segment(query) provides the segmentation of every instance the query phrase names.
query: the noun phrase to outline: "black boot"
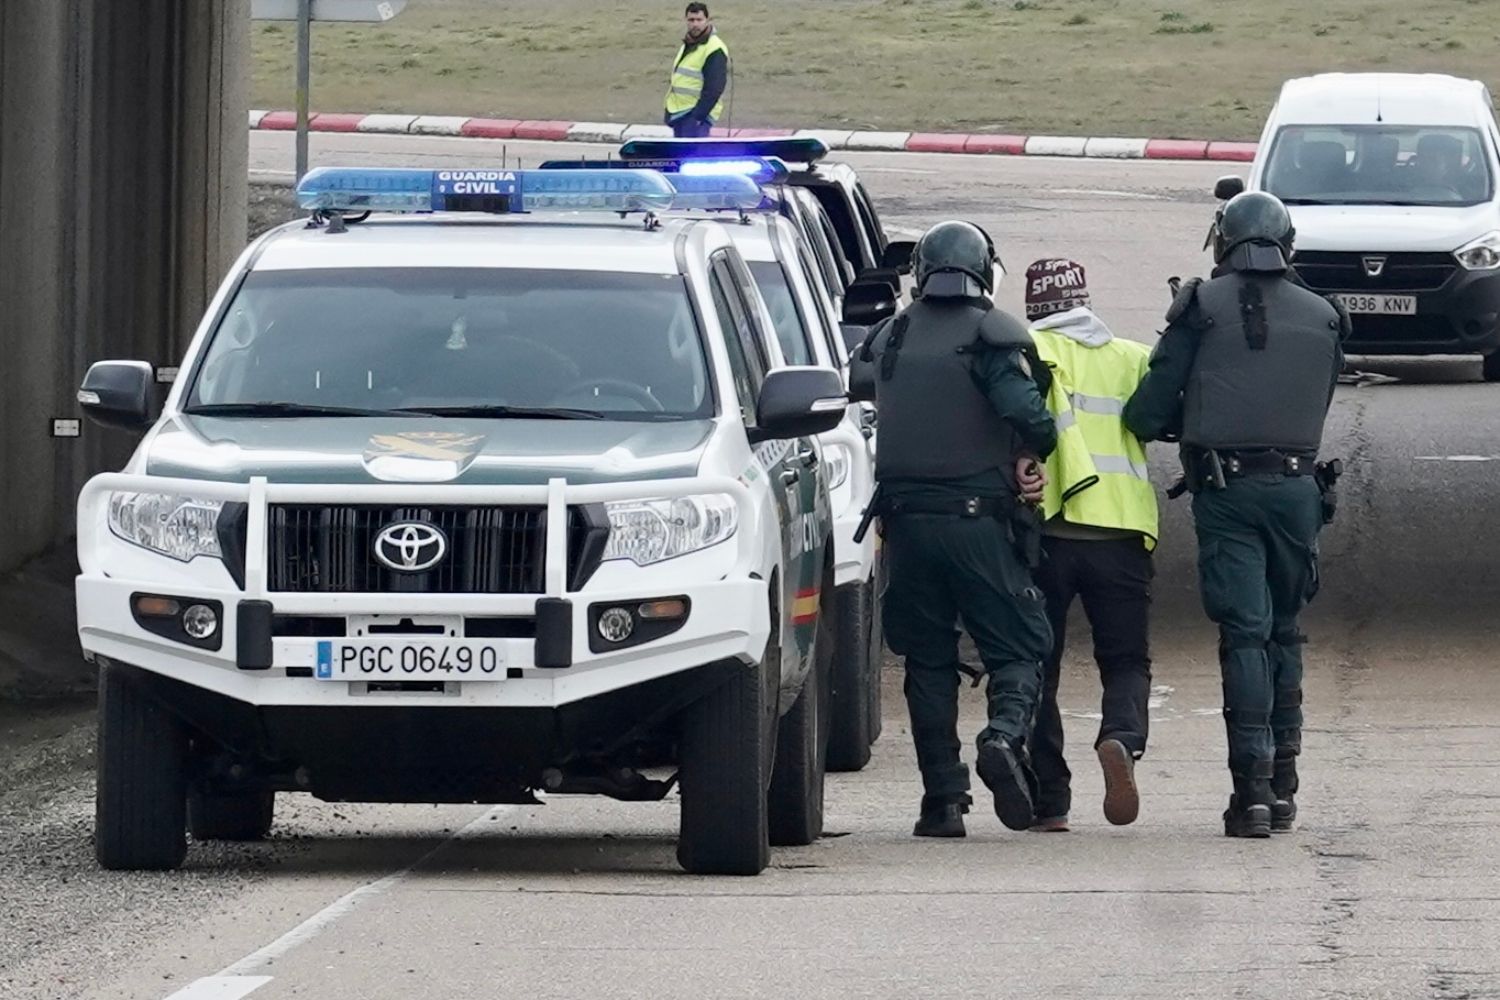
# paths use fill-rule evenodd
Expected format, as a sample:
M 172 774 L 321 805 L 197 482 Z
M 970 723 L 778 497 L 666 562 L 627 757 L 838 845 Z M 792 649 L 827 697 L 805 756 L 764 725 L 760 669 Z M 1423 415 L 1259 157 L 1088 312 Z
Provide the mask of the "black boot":
M 994 795 L 996 815 L 1007 828 L 1016 831 L 1029 830 L 1034 818 L 1032 779 L 1029 769 L 1021 754 L 1006 741 L 995 737 L 979 745 L 976 769 L 979 776 Z
M 919 818 L 913 829 L 913 835 L 919 837 L 950 838 L 962 838 L 967 836 L 963 816 L 967 813 L 972 800 L 968 795 L 954 796 L 923 796 Z
M 1226 836 L 1234 838 L 1269 838 L 1271 834 L 1273 793 L 1268 778 L 1245 778 L 1235 774 L 1233 781 L 1235 789 L 1223 816 Z
M 1272 832 L 1288 832 L 1292 830 L 1297 816 L 1297 810 L 1294 795 L 1298 788 L 1298 779 L 1295 756 L 1278 754 L 1275 761 L 1275 769 L 1272 781 L 1273 802 L 1272 807 Z

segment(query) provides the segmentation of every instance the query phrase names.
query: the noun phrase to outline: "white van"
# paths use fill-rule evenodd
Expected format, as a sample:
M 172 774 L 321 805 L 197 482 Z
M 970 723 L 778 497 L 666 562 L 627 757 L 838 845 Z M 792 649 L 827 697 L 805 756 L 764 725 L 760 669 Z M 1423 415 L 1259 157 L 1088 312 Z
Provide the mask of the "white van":
M 1224 200 L 1247 189 L 1269 191 L 1288 204 L 1296 229 L 1294 269 L 1316 291 L 1341 299 L 1354 318 L 1346 353 L 1365 355 L 1481 354 L 1485 380 L 1500 381 L 1500 197 L 1497 193 L 1500 139 L 1490 94 L 1481 82 L 1434 74 L 1325 74 L 1287 81 L 1269 118 L 1247 182 L 1238 177 L 1221 178 L 1214 193 Z

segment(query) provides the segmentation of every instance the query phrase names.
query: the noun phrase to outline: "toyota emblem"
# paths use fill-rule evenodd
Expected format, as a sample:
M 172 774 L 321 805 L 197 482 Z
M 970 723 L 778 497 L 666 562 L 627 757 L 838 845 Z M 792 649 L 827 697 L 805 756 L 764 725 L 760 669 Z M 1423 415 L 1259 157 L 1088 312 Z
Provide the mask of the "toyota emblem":
M 1363 267 L 1367 276 L 1371 278 L 1377 278 L 1382 275 L 1387 262 L 1387 258 L 1383 256 L 1367 256 L 1362 258 Z
M 444 533 L 434 526 L 423 522 L 408 521 L 394 523 L 385 527 L 376 535 L 373 545 L 373 553 L 376 560 L 386 567 L 397 572 L 412 573 L 424 572 L 439 563 L 446 554 L 448 542 Z

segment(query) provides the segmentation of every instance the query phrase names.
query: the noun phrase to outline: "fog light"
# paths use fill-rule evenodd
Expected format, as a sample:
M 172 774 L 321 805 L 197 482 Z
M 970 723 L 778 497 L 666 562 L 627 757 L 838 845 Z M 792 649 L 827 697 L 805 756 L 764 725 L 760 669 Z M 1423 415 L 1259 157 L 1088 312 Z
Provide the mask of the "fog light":
M 608 609 L 601 614 L 597 627 L 600 635 L 607 641 L 617 643 L 622 642 L 629 638 L 634 631 L 635 623 L 634 617 L 628 609 L 617 607 Z
M 202 641 L 211 637 L 217 632 L 219 625 L 218 617 L 214 610 L 202 604 L 196 604 L 189 607 L 183 614 L 182 620 L 184 631 L 193 639 Z
M 162 597 L 138 596 L 135 600 L 135 610 L 138 615 L 149 617 L 176 617 L 180 610 L 180 604 L 173 599 Z
M 687 614 L 687 606 L 685 601 L 681 599 L 671 599 L 651 602 L 640 605 L 638 611 L 641 618 L 647 620 L 667 620 L 681 618 Z

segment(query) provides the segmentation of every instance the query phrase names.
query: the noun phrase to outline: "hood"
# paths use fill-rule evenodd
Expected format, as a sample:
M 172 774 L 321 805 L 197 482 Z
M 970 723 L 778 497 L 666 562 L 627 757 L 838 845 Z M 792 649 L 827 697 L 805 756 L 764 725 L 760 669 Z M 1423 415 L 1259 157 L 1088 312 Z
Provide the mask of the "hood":
M 672 422 L 584 421 L 510 419 L 494 420 L 399 418 L 296 418 L 252 419 L 176 415 L 162 425 L 149 443 L 145 464 L 147 475 L 242 483 L 257 475 L 281 483 L 450 483 L 466 485 L 540 485 L 557 476 L 578 484 L 694 476 L 714 426 L 711 420 Z
M 1101 347 L 1113 340 L 1114 336 L 1106 324 L 1087 307 L 1082 306 L 1033 321 L 1030 328 L 1034 331 L 1046 331 L 1062 335 L 1091 348 Z
M 1296 229 L 1295 249 L 1310 251 L 1360 252 L 1377 251 L 1400 252 L 1452 252 L 1479 237 L 1500 228 L 1500 214 L 1492 204 L 1464 208 L 1373 206 L 1288 206 Z

